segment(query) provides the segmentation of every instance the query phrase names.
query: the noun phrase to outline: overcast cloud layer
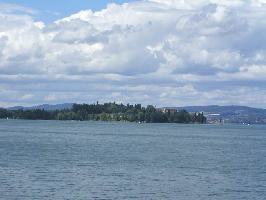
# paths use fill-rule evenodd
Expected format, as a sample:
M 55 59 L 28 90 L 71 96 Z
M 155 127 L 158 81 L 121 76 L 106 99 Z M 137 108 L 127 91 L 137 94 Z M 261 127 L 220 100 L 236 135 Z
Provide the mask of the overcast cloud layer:
M 219 104 L 224 105 L 234 104 L 261 107 L 266 107 L 266 0 L 149 0 L 120 5 L 112 4 L 105 9 L 97 12 L 85 10 L 50 24 L 34 21 L 31 16 L 36 11 L 17 5 L 0 4 L 0 106 L 27 105 L 46 103 L 111 101 L 150 104 L 161 106 L 173 106 Z

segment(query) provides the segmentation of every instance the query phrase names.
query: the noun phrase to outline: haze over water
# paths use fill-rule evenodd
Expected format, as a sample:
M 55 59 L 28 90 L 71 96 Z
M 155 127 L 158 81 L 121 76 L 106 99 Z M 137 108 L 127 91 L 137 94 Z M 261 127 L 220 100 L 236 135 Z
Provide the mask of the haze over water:
M 1 120 L 0 125 L 0 199 L 10 200 L 65 199 L 178 199 L 186 200 L 197 199 L 241 200 L 246 199 L 265 199 L 266 193 L 266 126 L 225 125 L 221 126 L 205 125 L 151 124 L 121 123 L 39 121 Z

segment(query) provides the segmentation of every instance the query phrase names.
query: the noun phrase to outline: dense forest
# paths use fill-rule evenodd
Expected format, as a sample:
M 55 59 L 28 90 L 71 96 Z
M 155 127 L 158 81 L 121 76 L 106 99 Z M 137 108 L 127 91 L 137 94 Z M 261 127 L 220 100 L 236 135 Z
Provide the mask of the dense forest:
M 155 123 L 206 123 L 206 119 L 202 113 L 189 113 L 185 110 L 182 110 L 174 112 L 163 112 L 162 110 L 158 109 L 151 105 L 143 108 L 141 104 L 131 105 L 129 104 L 125 105 L 121 104 L 111 103 L 99 104 L 98 102 L 95 104 L 74 104 L 72 109 L 49 111 L 37 109 L 31 110 L 22 110 L 24 109 L 14 110 L 0 109 L 0 119 L 18 119 L 41 120 L 72 120 L 87 121 L 91 120 L 96 121 L 125 121 L 132 122 Z

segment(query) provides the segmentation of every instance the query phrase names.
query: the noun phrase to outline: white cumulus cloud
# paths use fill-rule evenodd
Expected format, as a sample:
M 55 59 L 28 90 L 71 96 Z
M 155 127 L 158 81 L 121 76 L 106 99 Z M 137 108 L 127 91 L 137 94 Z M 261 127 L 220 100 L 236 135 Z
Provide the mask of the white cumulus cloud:
M 266 107 L 266 66 L 266 4 L 264 0 L 166 0 L 144 0 L 120 5 L 116 4 L 109 4 L 105 9 L 98 11 L 84 10 L 49 24 L 40 21 L 36 21 L 30 16 L 35 11 L 18 5 L 6 4 L 0 4 L 0 106 L 19 104 L 55 103 L 66 102 L 118 101 L 149 104 L 165 105 L 228 104 L 236 104 Z M 260 101 L 256 100 L 255 96 L 260 96 Z M 17 14 L 17 10 L 25 12 Z

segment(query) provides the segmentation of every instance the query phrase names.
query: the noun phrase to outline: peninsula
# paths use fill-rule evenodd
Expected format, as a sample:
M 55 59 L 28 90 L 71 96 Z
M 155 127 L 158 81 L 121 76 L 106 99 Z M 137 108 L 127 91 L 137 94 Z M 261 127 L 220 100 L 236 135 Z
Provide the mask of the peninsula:
M 157 109 L 151 105 L 144 107 L 140 104 L 130 105 L 132 104 L 126 104 L 128 105 L 113 103 L 109 103 L 99 104 L 98 102 L 94 104 L 74 104 L 71 108 L 59 110 L 30 109 L 26 109 L 20 108 L 12 110 L 8 109 L 0 108 L 0 119 L 16 119 L 39 120 L 67 120 L 90 121 L 126 121 L 130 122 L 153 123 L 199 123 L 201 124 L 206 123 L 206 117 L 201 113 L 193 112 L 195 113 L 190 113 L 183 109 L 180 110 L 168 108 L 163 108 Z

